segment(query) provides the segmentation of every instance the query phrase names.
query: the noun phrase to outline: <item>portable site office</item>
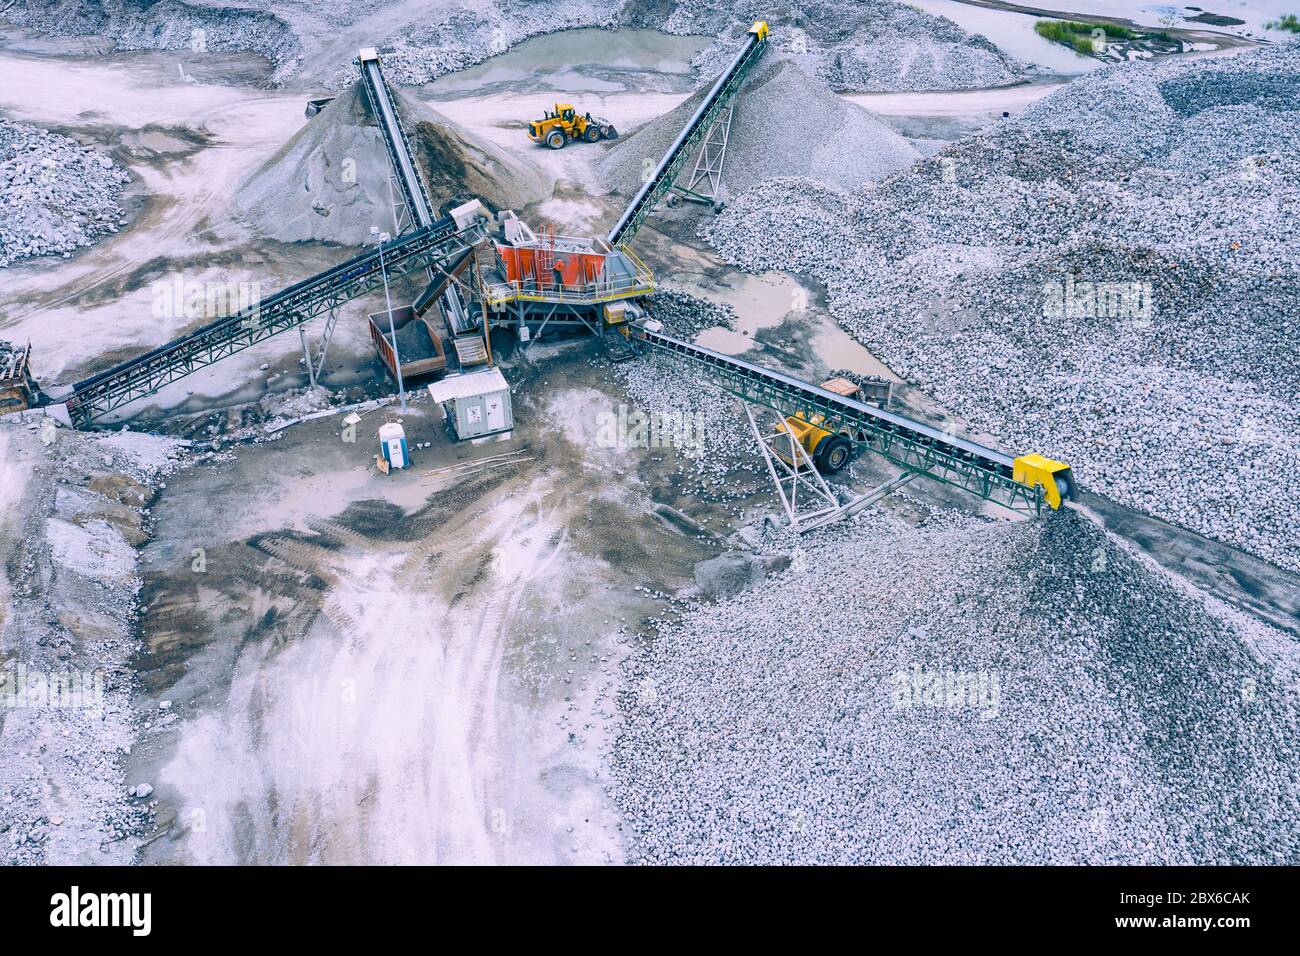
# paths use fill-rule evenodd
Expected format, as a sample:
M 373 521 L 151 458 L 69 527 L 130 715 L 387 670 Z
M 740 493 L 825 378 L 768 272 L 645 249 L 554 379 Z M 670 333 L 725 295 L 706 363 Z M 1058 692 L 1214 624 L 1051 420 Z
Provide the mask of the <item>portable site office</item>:
M 514 427 L 509 386 L 499 369 L 493 368 L 452 376 L 429 385 L 428 390 L 432 399 L 446 410 L 457 440 L 465 440 L 510 431 Z

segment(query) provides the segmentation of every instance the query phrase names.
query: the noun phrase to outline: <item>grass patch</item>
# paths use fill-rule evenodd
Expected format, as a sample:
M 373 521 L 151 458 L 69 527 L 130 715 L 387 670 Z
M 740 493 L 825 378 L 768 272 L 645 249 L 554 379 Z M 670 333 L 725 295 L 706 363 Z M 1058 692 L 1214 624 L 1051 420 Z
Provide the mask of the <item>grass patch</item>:
M 1295 33 L 1300 33 L 1300 17 L 1294 14 L 1285 14 L 1279 20 L 1267 22 L 1264 26 L 1269 29 L 1283 30 Z
M 1093 31 L 1100 28 L 1107 39 L 1125 40 L 1133 38 L 1134 32 L 1127 27 L 1108 23 L 1087 23 L 1075 21 L 1055 20 L 1039 20 L 1035 25 L 1035 31 L 1046 39 L 1072 47 L 1076 52 L 1087 55 L 1095 52 L 1093 45 Z

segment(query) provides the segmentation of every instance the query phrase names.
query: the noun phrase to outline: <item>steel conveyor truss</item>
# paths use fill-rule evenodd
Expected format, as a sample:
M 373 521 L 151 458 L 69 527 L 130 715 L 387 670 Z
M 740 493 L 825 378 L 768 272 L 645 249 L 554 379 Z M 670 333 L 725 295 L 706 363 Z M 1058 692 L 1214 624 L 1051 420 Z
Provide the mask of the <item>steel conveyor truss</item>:
M 631 338 L 690 360 L 714 384 L 747 403 L 769 407 L 782 415 L 823 416 L 820 427 L 846 435 L 859 445 L 902 467 L 953 486 L 1026 515 L 1039 516 L 1044 504 L 1044 490 L 1015 481 L 1013 457 L 902 416 L 850 399 L 786 375 L 641 327 L 631 331 Z
M 373 48 L 361 50 L 359 58 L 364 88 L 376 117 L 389 158 L 393 177 L 415 227 L 424 227 L 433 223 L 433 212 L 427 189 L 412 158 L 409 141 L 402 126 L 380 66 L 379 58 Z
M 760 22 L 755 24 L 746 35 L 745 44 L 714 85 L 669 149 L 650 178 L 640 189 L 607 237 L 611 247 L 630 242 L 658 202 L 673 187 L 676 177 L 724 110 L 728 107 L 741 84 L 760 58 L 767 44 L 768 26 Z
M 327 312 L 382 285 L 380 249 L 376 248 L 279 292 L 239 312 L 216 320 L 181 338 L 75 384 L 66 404 L 74 426 L 82 427 L 110 411 L 156 391 L 175 380 Z M 390 279 L 457 258 L 486 235 L 480 219 L 461 228 L 450 214 L 442 220 L 392 241 L 382 247 L 383 265 Z

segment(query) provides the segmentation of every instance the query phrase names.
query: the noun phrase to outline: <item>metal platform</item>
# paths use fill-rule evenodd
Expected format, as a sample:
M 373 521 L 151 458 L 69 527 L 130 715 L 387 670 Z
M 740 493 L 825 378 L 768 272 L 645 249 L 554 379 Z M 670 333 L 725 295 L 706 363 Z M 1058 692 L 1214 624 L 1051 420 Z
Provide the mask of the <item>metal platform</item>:
M 554 283 L 540 284 L 534 280 L 512 282 L 506 279 L 504 271 L 499 265 L 483 273 L 480 294 L 487 310 L 500 313 L 512 304 L 523 303 L 584 307 L 595 306 L 614 301 L 645 296 L 654 293 L 654 277 L 650 268 L 625 245 L 604 253 L 604 267 L 594 281 L 578 284 L 562 285 Z M 556 236 L 555 256 L 563 256 L 566 251 L 578 251 L 576 243 L 590 244 L 591 240 Z M 575 247 L 567 248 L 565 242 Z

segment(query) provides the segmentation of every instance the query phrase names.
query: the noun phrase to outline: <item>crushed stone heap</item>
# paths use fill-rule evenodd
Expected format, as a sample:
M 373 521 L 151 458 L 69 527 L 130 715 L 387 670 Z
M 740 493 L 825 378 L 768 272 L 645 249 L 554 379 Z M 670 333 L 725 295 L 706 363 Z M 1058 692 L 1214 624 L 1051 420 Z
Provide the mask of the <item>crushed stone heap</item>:
M 235 198 L 236 206 L 268 237 L 285 241 L 320 240 L 352 245 L 369 244 L 371 225 L 392 232 L 389 159 L 364 91 L 355 83 L 322 110 L 241 186 Z M 400 90 L 391 91 L 411 142 L 412 152 L 437 208 L 478 196 L 494 208 L 518 208 L 544 197 L 542 177 Z
M 630 824 L 629 859 L 634 862 L 705 864 L 1274 864 L 1300 861 L 1296 675 L 1300 662 L 1294 642 L 1279 632 L 1197 595 L 1072 511 L 1041 522 L 996 522 L 939 513 L 919 528 L 871 510 L 847 527 L 805 538 L 789 569 L 725 601 L 699 604 L 661 626 L 627 664 L 619 733 L 611 751 L 615 798 Z
M 786 269 L 824 282 L 836 320 L 893 369 L 1011 450 L 1036 450 L 1070 462 L 1082 487 L 1257 554 L 1289 570 L 1300 570 L 1300 500 L 1287 477 L 1300 472 L 1300 337 L 1296 333 L 1300 263 L 1300 41 L 1228 57 L 1106 67 L 1041 100 L 1022 115 L 954 145 L 879 184 L 848 192 L 803 179 L 766 182 L 741 195 L 701 228 L 725 257 L 748 270 Z
M 35 127 L 0 119 L 0 268 L 27 257 L 61 254 L 66 258 L 76 249 L 90 245 L 106 234 L 117 233 L 124 212 L 118 201 L 131 175 L 106 155 L 64 136 Z
M 876 116 L 844 101 L 790 59 L 769 50 L 737 93 L 722 182 L 727 195 L 734 195 L 760 181 L 783 176 L 802 176 L 848 188 L 884 177 L 910 165 L 921 156 L 915 147 Z M 604 185 L 623 194 L 633 194 L 644 180 L 646 161 L 657 163 L 702 101 L 708 90 L 702 89 L 675 108 L 613 144 L 597 168 Z
M 734 32 L 761 18 L 770 24 L 775 47 L 798 60 L 802 68 L 838 91 L 887 92 L 975 89 L 1006 85 L 1021 81 L 1030 68 L 1003 53 L 984 36 L 969 34 L 950 20 L 893 0 L 860 0 L 856 2 L 797 2 L 773 8 L 752 3 L 706 2 L 632 4 L 632 21 L 674 33 L 718 36 L 720 40 L 701 53 L 698 63 L 705 73 L 711 67 L 721 68 Z

